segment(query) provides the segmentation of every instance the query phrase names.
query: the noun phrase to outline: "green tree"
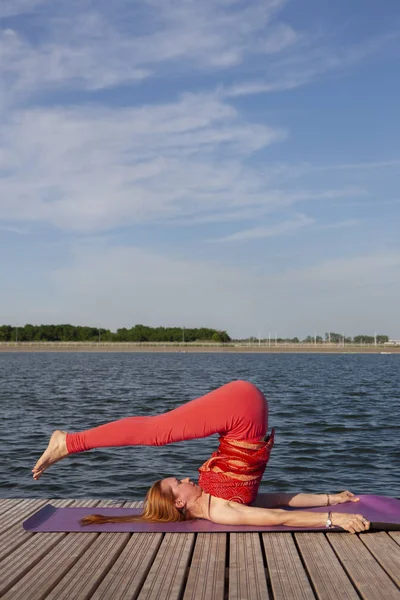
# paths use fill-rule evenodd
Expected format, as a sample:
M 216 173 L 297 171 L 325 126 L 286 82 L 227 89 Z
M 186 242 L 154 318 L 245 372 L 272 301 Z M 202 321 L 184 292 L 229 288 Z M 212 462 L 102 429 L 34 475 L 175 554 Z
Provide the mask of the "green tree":
M 222 343 L 222 340 L 219 332 L 214 332 L 212 336 L 211 337 L 211 341 L 218 343 Z
M 326 340 L 328 343 L 329 339 L 331 343 L 339 343 L 343 341 L 343 335 L 338 333 L 331 332 L 329 333 L 325 333 L 325 342 Z

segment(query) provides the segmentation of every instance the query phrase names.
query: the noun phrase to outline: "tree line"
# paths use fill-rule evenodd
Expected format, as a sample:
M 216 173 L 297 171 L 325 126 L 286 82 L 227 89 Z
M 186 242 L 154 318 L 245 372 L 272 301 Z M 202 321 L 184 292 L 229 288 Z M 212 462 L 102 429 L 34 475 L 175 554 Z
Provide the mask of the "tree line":
M 315 343 L 319 344 L 326 343 L 332 343 L 339 344 L 343 343 L 347 344 L 351 343 L 360 344 L 375 344 L 375 336 L 365 335 L 365 334 L 352 337 L 333 332 L 325 333 L 325 337 L 318 335 L 313 336 L 309 335 L 302 339 L 295 337 L 291 338 L 273 337 L 260 339 L 255 337 L 248 338 L 250 342 L 255 343 L 262 342 L 263 344 L 271 342 L 272 344 L 277 343 Z M 389 341 L 389 336 L 380 334 L 376 336 L 376 343 L 381 344 Z
M 0 341 L 35 342 L 47 341 L 52 342 L 178 342 L 210 341 L 224 343 L 232 341 L 227 332 L 205 327 L 199 328 L 163 327 L 151 327 L 139 324 L 129 328 L 121 328 L 114 332 L 108 329 L 85 326 L 76 326 L 68 324 L 54 325 L 35 325 L 27 324 L 23 327 L 16 327 L 8 325 L 0 325 Z
M 285 343 L 340 343 L 375 344 L 375 336 L 361 335 L 350 337 L 335 332 L 325 333 L 325 337 L 319 336 L 307 336 L 301 340 L 297 337 L 289 338 L 276 337 L 259 339 L 255 337 L 251 337 L 244 339 L 231 339 L 227 332 L 211 328 L 151 327 L 139 324 L 129 328 L 121 328 L 114 332 L 108 329 L 85 326 L 76 326 L 68 324 L 54 325 L 35 325 L 27 324 L 23 327 L 18 327 L 7 325 L 0 326 L 0 342 L 14 341 L 21 342 L 100 342 L 183 342 L 210 341 L 220 343 L 247 341 L 251 343 L 259 343 L 260 341 L 264 344 Z M 389 341 L 388 335 L 376 335 L 376 343 L 381 344 Z

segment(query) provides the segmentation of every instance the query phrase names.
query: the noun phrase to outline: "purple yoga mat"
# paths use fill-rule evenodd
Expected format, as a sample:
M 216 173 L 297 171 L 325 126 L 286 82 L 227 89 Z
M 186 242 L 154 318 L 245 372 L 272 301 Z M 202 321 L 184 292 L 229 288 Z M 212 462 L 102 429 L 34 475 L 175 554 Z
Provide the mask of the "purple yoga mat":
M 243 532 L 266 531 L 328 531 L 325 527 L 320 528 L 276 526 L 230 526 L 220 525 L 203 519 L 174 523 L 145 523 L 141 522 L 129 523 L 108 523 L 101 525 L 80 526 L 79 520 L 85 516 L 92 514 L 97 514 L 121 516 L 141 513 L 141 509 L 129 508 L 74 507 L 58 508 L 48 504 L 27 520 L 23 522 L 23 529 L 34 532 L 185 532 Z M 363 495 L 357 503 L 347 503 L 331 507 L 332 512 L 353 513 L 362 514 L 371 521 L 373 529 L 393 530 L 400 529 L 400 500 L 383 496 Z M 290 510 L 303 510 L 315 512 L 327 512 L 327 508 L 321 507 Z M 331 531 L 342 531 L 341 527 L 328 530 Z

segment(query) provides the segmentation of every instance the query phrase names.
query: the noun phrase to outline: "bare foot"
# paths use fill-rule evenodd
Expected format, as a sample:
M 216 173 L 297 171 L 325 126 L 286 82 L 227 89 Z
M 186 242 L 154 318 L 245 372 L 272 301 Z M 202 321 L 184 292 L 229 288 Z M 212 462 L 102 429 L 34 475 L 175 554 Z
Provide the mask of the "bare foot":
M 39 479 L 42 474 L 48 467 L 62 459 L 68 455 L 66 443 L 66 432 L 59 430 L 55 430 L 51 437 L 47 448 L 38 461 L 32 471 L 34 480 Z

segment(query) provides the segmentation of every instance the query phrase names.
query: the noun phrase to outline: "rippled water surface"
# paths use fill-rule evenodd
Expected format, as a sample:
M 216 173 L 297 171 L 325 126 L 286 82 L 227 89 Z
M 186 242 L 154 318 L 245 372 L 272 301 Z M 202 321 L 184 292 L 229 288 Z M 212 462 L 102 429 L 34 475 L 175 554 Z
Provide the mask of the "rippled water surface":
M 197 469 L 217 446 L 217 436 L 160 447 L 107 448 L 74 455 L 53 466 L 36 483 L 31 476 L 31 469 L 46 446 L 51 433 L 55 428 L 77 431 L 130 415 L 151 415 L 166 411 L 235 379 L 246 379 L 256 384 L 268 397 L 270 409 L 270 426 L 276 427 L 276 441 L 260 491 L 338 491 L 346 488 L 358 493 L 374 493 L 400 497 L 400 355 L 193 354 L 189 353 L 0 353 L 0 449 L 2 460 L 0 475 L 0 497 L 85 498 L 141 499 L 152 482 L 158 478 L 173 475 L 197 479 Z

